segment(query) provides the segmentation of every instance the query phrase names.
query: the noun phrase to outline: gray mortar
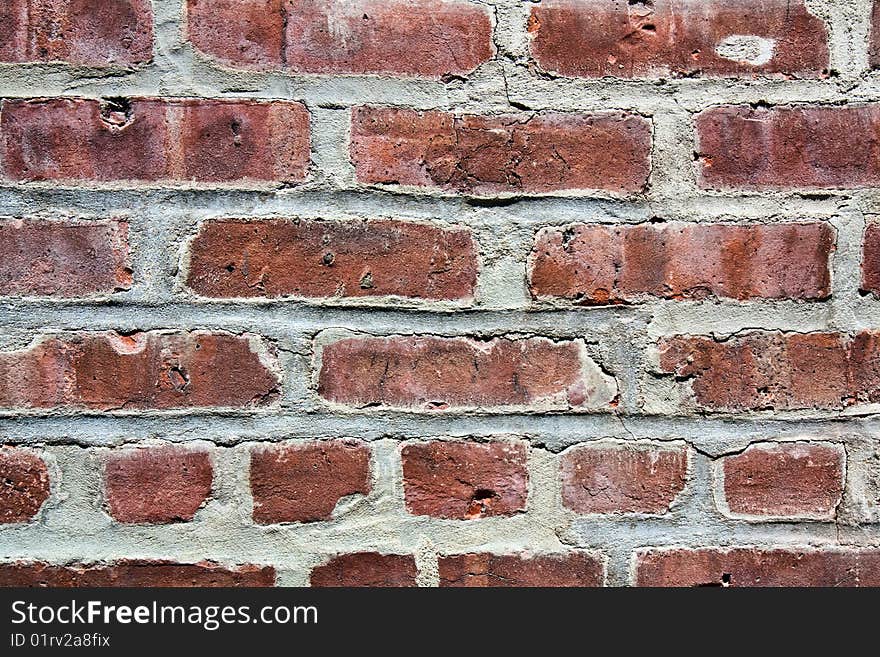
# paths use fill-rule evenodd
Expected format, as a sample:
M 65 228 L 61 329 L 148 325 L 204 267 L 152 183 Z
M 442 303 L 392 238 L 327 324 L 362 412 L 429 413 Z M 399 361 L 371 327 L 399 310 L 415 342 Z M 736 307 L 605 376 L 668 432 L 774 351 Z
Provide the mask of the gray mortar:
M 5 298 L 0 305 L 0 349 L 21 348 L 37 335 L 73 330 L 215 330 L 258 334 L 277 347 L 283 394 L 277 406 L 253 411 L 181 411 L 108 414 L 0 412 L 0 441 L 40 448 L 50 467 L 52 495 L 36 522 L 0 528 L 0 558 L 59 562 L 146 558 L 276 565 L 281 585 L 306 584 L 310 568 L 337 553 L 366 550 L 417 555 L 420 585 L 437 585 L 436 555 L 481 550 L 497 552 L 588 550 L 608 559 L 608 584 L 630 583 L 634 551 L 644 547 L 726 545 L 879 546 L 880 534 L 880 407 L 857 407 L 841 414 L 818 411 L 701 415 L 687 410 L 687 387 L 651 373 L 656 364 L 651 345 L 661 336 L 676 333 L 729 335 L 751 329 L 851 332 L 880 326 L 880 299 L 859 295 L 861 237 L 880 199 L 880 189 L 797 192 L 722 192 L 699 190 L 695 179 L 693 116 L 708 108 L 727 103 L 836 104 L 880 101 L 880 72 L 868 71 L 866 45 L 870 0 L 808 0 L 808 7 L 829 25 L 832 77 L 822 80 L 719 79 L 577 80 L 530 73 L 526 22 L 532 2 L 482 0 L 494 15 L 497 57 L 462 80 L 448 82 L 368 76 L 306 76 L 228 71 L 195 53 L 182 39 L 183 0 L 153 0 L 156 26 L 155 58 L 149 65 L 107 72 L 58 64 L 0 65 L 0 97 L 106 96 L 224 97 L 297 100 L 306 103 L 312 123 L 312 167 L 304 185 L 245 189 L 126 185 L 70 186 L 42 183 L 0 186 L 0 215 L 129 219 L 135 283 L 129 292 L 79 302 Z M 515 197 L 498 204 L 425 189 L 367 187 L 357 184 L 348 154 L 349 108 L 362 103 L 477 113 L 628 110 L 649 118 L 653 128 L 654 151 L 649 189 L 631 199 L 584 192 Z M 542 226 L 581 222 L 638 223 L 654 218 L 693 222 L 829 221 L 837 231 L 832 298 L 824 302 L 651 301 L 628 308 L 581 308 L 530 300 L 526 286 L 527 259 L 535 232 Z M 185 246 L 204 221 L 219 217 L 392 218 L 471 227 L 480 250 L 480 277 L 475 300 L 464 304 L 434 304 L 402 299 L 219 302 L 196 297 L 185 288 Z M 368 413 L 339 412 L 316 399 L 311 384 L 312 341 L 327 329 L 377 334 L 493 335 L 520 334 L 584 340 L 591 358 L 616 377 L 621 395 L 617 412 L 591 415 L 474 412 L 434 415 L 386 410 Z M 404 507 L 398 441 L 429 436 L 484 438 L 510 434 L 531 441 L 528 511 L 509 518 L 450 521 L 411 516 Z M 847 485 L 834 522 L 756 522 L 725 517 L 716 507 L 713 472 L 718 457 L 766 440 L 816 440 L 838 443 L 847 451 Z M 248 483 L 248 452 L 261 442 L 344 437 L 367 439 L 373 447 L 373 492 L 342 501 L 330 522 L 255 526 Z M 577 516 L 560 506 L 558 454 L 572 444 L 596 440 L 685 441 L 691 448 L 689 484 L 668 513 L 658 517 L 633 515 Z M 160 526 L 120 525 L 102 510 L 101 464 L 107 447 L 156 441 L 211 446 L 216 472 L 213 495 L 192 522 Z

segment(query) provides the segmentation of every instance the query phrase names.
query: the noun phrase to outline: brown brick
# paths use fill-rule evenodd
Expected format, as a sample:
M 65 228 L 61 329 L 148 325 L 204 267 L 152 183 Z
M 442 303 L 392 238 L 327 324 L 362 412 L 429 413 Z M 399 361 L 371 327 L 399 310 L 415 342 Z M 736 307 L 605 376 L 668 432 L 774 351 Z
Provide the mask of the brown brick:
M 468 520 L 486 517 L 512 515 L 525 510 L 528 494 L 528 445 L 521 441 L 495 441 L 484 443 L 453 441 L 431 441 L 427 442 L 405 444 L 401 449 L 406 506 L 410 513 L 451 519 Z
M 671 299 L 700 299 L 713 296 L 740 299 L 826 299 L 830 294 L 829 258 L 834 248 L 835 236 L 832 227 L 822 223 L 774 225 L 708 225 L 686 224 L 614 226 L 581 224 L 541 229 L 537 235 L 531 257 L 530 290 L 534 298 L 560 298 L 587 305 L 611 303 L 633 303 L 652 297 Z
M 581 514 L 628 513 L 661 514 L 666 513 L 687 483 L 688 457 L 687 448 L 643 443 L 601 443 L 576 446 L 566 451 L 561 460 L 562 498 L 565 507 Z
M 73 297 L 106 294 L 129 289 L 132 282 L 132 271 L 129 258 L 128 223 L 123 221 L 99 221 L 17 219 L 13 220 L 0 220 L 0 295 Z
M 864 238 L 862 261 L 862 278 L 861 289 L 865 292 L 873 292 L 875 295 L 880 296 L 880 223 L 872 223 L 867 226 Z
M 846 107 L 794 107 L 788 106 L 754 109 L 747 106 L 724 106 L 707 110 L 696 117 L 698 167 L 701 187 L 707 188 L 781 189 L 816 188 L 856 188 L 880 185 L 880 104 Z
M 105 468 L 105 494 L 110 515 L 119 522 L 130 523 L 166 523 L 191 520 L 195 514 L 211 493 L 213 478 L 213 469 L 209 453 L 178 446 L 165 446 L 132 450 L 116 451 L 109 456 Z
M 68 99 L 4 100 L 0 125 L 5 178 L 17 181 L 47 180 L 108 182 L 112 181 L 169 182 L 196 181 L 214 183 L 247 182 L 269 182 L 290 183 L 302 181 L 307 174 L 310 156 L 309 115 L 303 104 L 292 102 L 275 102 L 200 100 L 122 99 L 101 102 L 87 99 Z
M 864 331 L 852 337 L 846 334 L 832 333 L 793 334 L 768 332 L 752 332 L 720 341 L 710 337 L 678 336 L 660 340 L 660 365 L 663 371 L 674 372 L 679 379 L 690 379 L 697 406 L 711 410 L 747 410 L 840 409 L 860 403 L 874 403 L 880 400 L 880 333 Z
M 742 453 L 722 459 L 719 468 L 723 483 L 724 506 L 729 513 L 744 516 L 798 518 L 829 520 L 834 518 L 844 487 L 845 454 L 841 447 L 831 444 L 797 442 L 793 443 L 759 443 L 751 446 Z
M 722 548 L 648 550 L 637 553 L 636 586 L 737 586 L 741 587 L 772 586 L 819 587 L 858 586 L 880 586 L 880 551 L 872 550 L 860 551 L 797 549 Z
M 344 497 L 356 494 L 366 495 L 371 491 L 370 448 L 357 441 L 335 440 L 259 448 L 251 453 L 250 482 L 254 502 L 253 515 L 255 522 L 263 524 L 286 522 L 310 522 L 331 519 L 338 502 Z
M 113 333 L 90 333 L 86 332 L 46 338 L 22 351 L 0 353 L 0 408 L 75 408 L 105 411 L 120 410 L 208 407 L 245 407 L 265 405 L 277 399 L 279 392 L 279 379 L 253 350 L 249 337 L 201 332 L 170 334 L 150 332 L 124 336 Z
M 310 581 L 312 587 L 415 587 L 417 574 L 415 559 L 409 555 L 390 555 L 371 552 L 363 552 L 336 556 L 328 562 L 312 569 Z
M 342 222 L 274 220 L 254 221 L 231 219 L 205 223 L 191 245 L 188 284 L 198 294 L 210 297 L 263 297 L 274 298 L 287 296 L 317 298 L 390 296 L 438 300 L 459 300 L 473 298 L 477 277 L 477 252 L 470 231 L 462 228 L 445 229 L 429 225 L 396 221 L 354 221 Z
M 152 60 L 153 32 L 152 4 L 149 0 L 29 0 L 4 0 L 0 9 L 0 62 L 52 62 L 57 61 L 97 67 L 137 65 Z
M 872 68 L 876 68 L 880 67 L 880 3 L 875 0 L 872 4 L 872 9 L 870 21 L 869 44 L 869 60 Z
M 578 341 L 552 341 L 542 338 L 476 340 L 462 337 L 405 336 L 383 337 L 360 336 L 342 339 L 323 346 L 318 385 L 318 393 L 328 401 L 360 407 L 386 406 L 431 411 L 467 408 L 523 408 L 567 410 L 573 408 L 610 408 L 616 399 L 617 389 L 615 381 L 603 373 L 584 352 L 584 345 Z
M 0 447 L 0 524 L 28 522 L 36 516 L 50 495 L 50 478 L 46 464 L 37 454 L 27 449 L 11 447 Z
M 594 587 L 603 586 L 605 577 L 605 567 L 603 562 L 590 554 L 581 552 L 572 552 L 558 555 L 500 555 L 484 553 L 476 553 L 439 557 L 440 587 Z
M 383 74 L 434 78 L 465 75 L 493 56 L 492 23 L 487 10 L 470 3 L 450 0 L 440 3 L 430 0 L 358 0 L 343 2 L 331 0 L 188 0 L 188 37 L 198 49 L 231 68 L 284 69 L 294 73 Z
M 532 54 L 543 69 L 568 76 L 595 77 L 611 76 L 623 78 L 642 77 L 749 76 L 772 75 L 784 78 L 825 76 L 829 65 L 827 31 L 822 21 L 808 11 L 802 0 L 703 0 L 698 3 L 687 0 L 665 0 L 618 2 L 602 0 L 545 0 L 532 6 L 529 30 L 532 36 Z
M 55 565 L 39 562 L 22 561 L 0 564 L 0 586 L 9 587 L 128 587 L 135 588 L 168 587 L 269 587 L 275 584 L 275 569 L 267 566 L 245 565 L 228 568 L 206 561 L 195 564 L 184 564 L 162 561 L 144 561 L 125 560 L 114 563 L 106 564 Z
M 388 184 L 430 187 L 477 195 L 504 193 L 539 193 L 563 190 L 602 190 L 621 193 L 638 193 L 646 186 L 650 169 L 651 125 L 645 118 L 617 112 L 586 115 L 551 113 L 533 115 L 501 115 L 495 116 L 461 115 L 435 111 L 425 112 L 396 108 L 359 107 L 352 109 L 351 155 L 359 182 L 370 184 Z

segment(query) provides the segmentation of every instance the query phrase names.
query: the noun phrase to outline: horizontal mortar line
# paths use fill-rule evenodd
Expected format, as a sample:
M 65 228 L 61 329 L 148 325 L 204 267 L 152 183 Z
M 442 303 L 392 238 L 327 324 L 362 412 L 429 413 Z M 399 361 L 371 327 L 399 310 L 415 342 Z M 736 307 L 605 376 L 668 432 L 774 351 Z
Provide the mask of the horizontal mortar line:
M 113 445 L 153 438 L 175 441 L 207 440 L 222 445 L 301 438 L 327 438 L 350 437 L 373 441 L 389 438 L 402 440 L 425 437 L 518 435 L 555 452 L 570 444 L 602 438 L 684 440 L 706 452 L 715 454 L 740 449 L 750 442 L 763 439 L 808 437 L 840 440 L 854 434 L 877 434 L 880 430 L 880 415 L 860 417 L 791 418 L 767 417 L 640 416 L 590 415 L 534 415 L 436 416 L 400 413 L 332 415 L 319 413 L 290 412 L 285 414 L 257 415 L 118 415 L 14 416 L 0 417 L 0 442 L 92 446 Z

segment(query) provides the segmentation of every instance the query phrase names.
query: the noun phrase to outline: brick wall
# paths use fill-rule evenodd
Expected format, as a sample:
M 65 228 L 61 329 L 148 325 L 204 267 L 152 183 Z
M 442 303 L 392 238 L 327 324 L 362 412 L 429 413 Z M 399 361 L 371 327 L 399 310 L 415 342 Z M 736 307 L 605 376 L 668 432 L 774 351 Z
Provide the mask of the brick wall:
M 0 583 L 67 585 L 653 585 L 880 584 L 880 12 L 867 0 L 352 0 L 7 0 L 0 13 Z

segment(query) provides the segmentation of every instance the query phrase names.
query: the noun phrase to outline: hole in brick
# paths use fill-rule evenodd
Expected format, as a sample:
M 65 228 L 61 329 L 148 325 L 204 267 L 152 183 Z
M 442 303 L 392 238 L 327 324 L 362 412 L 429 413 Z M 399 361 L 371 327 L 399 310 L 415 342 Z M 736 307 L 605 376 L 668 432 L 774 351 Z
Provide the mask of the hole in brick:
M 117 97 L 109 97 L 102 100 L 100 104 L 100 117 L 105 126 L 115 131 L 121 131 L 133 122 L 133 117 L 131 103 L 127 98 Z
M 225 269 L 228 273 L 232 273 L 235 272 L 236 268 L 234 264 L 230 263 L 231 264 L 226 265 Z
M 726 587 L 730 585 L 731 580 L 731 576 L 729 573 L 725 573 L 723 574 L 722 575 L 721 582 L 722 586 Z
M 179 365 L 173 365 L 169 371 L 169 378 L 175 390 L 183 392 L 190 384 L 190 379 L 187 372 Z
M 360 285 L 361 289 L 372 289 L 374 286 L 373 280 L 371 272 L 367 272 L 361 277 L 360 281 Z
M 335 256 L 333 253 L 329 252 L 325 253 L 322 259 L 323 264 L 327 266 L 331 266 L 335 260 Z

